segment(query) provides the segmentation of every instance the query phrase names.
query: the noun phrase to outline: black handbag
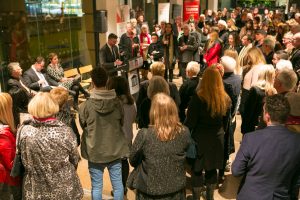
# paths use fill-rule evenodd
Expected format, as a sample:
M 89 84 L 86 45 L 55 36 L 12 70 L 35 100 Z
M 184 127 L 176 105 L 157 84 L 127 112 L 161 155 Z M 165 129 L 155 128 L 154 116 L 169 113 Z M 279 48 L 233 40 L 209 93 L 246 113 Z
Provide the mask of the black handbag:
M 129 175 L 127 180 L 126 185 L 130 190 L 132 190 L 136 189 L 137 183 L 139 172 L 139 165 L 138 167 L 134 168 L 132 172 Z
M 16 154 L 14 160 L 13 166 L 11 170 L 10 176 L 12 177 L 23 176 L 23 175 L 25 171 L 25 169 L 21 159 L 20 146 L 20 138 L 21 130 L 22 130 L 24 126 L 22 126 L 20 130 L 17 135 L 18 136 L 17 139 L 18 142 L 17 143 Z
M 132 190 L 136 189 L 138 180 L 141 172 L 141 167 L 142 161 L 144 158 L 142 151 L 143 150 L 139 150 L 137 153 L 137 162 L 139 163 L 133 170 L 129 175 L 126 182 L 126 186 L 131 190 Z M 142 137 L 143 135 L 142 140 L 145 140 L 145 136 L 144 134 L 148 134 L 144 132 L 148 130 L 148 129 L 142 128 L 138 134 L 143 134 Z

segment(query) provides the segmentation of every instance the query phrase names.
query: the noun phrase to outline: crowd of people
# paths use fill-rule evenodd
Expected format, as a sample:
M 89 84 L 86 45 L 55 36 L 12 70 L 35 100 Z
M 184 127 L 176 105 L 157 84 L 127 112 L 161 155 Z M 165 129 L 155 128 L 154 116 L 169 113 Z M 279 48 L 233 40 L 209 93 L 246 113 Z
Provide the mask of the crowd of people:
M 136 190 L 136 199 L 141 200 L 147 199 L 180 200 L 186 199 L 186 170 L 191 174 L 192 195 L 187 198 L 198 200 L 203 197 L 208 200 L 214 200 L 214 190 L 224 182 L 225 171 L 230 171 L 229 155 L 235 152 L 234 133 L 236 129 L 236 115 L 240 114 L 242 119 L 241 130 L 243 136 L 241 145 L 231 167 L 232 175 L 243 177 L 236 199 L 298 199 L 300 176 L 300 133 L 299 83 L 300 71 L 300 13 L 293 10 L 286 16 L 279 11 L 274 12 L 265 9 L 263 14 L 259 14 L 257 7 L 251 10 L 236 8 L 230 14 L 225 7 L 223 11 L 215 12 L 208 10 L 196 20 L 192 17 L 186 22 L 182 22 L 181 17 L 176 17 L 173 24 L 163 21 L 150 33 L 149 28 L 142 17 L 138 17 L 140 23 L 128 22 L 126 32 L 121 37 L 117 47 L 118 38 L 114 33 L 109 34 L 107 43 L 100 50 L 100 66 L 95 67 L 91 72 L 92 89 L 88 92 L 80 84 L 80 77 L 65 78 L 56 53 L 49 53 L 49 65 L 45 68 L 45 59 L 39 56 L 31 67 L 22 74 L 22 68 L 18 62 L 13 62 L 8 65 L 10 76 L 7 93 L 0 93 L 0 190 L 2 199 L 82 199 L 83 191 L 76 171 L 80 156 L 77 148 L 80 144 L 81 156 L 88 161 L 88 166 L 92 187 L 91 194 L 93 200 L 102 200 L 104 168 L 108 170 L 113 189 L 112 193 L 115 200 L 123 200 L 128 188 Z M 141 71 L 142 80 L 136 101 L 130 93 L 129 85 L 126 79 L 117 75 L 119 66 L 140 55 L 144 59 Z M 12 177 L 10 173 L 16 152 L 20 152 L 25 171 L 22 176 Z M 179 68 L 179 74 L 182 78 L 182 85 L 178 88 L 173 82 L 176 63 Z M 83 131 L 80 136 L 75 120 L 77 110 L 80 124 Z M 79 92 L 83 93 L 86 100 L 78 107 L 78 98 Z M 139 130 L 133 142 L 133 125 L 136 121 Z M 73 96 L 73 111 L 68 101 L 69 95 Z M 135 168 L 130 174 L 130 165 Z

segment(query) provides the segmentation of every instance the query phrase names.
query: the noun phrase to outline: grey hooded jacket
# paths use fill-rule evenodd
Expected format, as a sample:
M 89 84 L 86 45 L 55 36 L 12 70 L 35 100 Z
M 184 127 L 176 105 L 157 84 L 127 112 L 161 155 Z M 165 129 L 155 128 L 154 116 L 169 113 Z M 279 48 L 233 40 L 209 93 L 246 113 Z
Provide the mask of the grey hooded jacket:
M 124 134 L 122 130 L 123 118 L 123 112 L 122 105 L 120 101 L 116 96 L 115 90 L 96 90 L 94 89 L 91 93 L 91 97 L 85 102 L 80 106 L 79 113 L 80 124 L 81 124 L 83 131 L 81 146 L 81 156 L 91 162 L 98 163 L 108 163 L 124 157 L 127 157 L 129 153 L 129 147 Z

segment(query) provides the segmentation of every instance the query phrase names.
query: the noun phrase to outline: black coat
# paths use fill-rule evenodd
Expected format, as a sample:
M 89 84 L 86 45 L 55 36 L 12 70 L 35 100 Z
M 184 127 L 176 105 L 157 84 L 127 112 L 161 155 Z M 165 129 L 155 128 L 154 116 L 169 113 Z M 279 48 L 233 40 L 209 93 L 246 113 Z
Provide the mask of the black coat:
M 194 166 L 194 169 L 203 169 L 207 170 L 218 169 L 223 169 L 224 151 L 224 130 L 223 125 L 227 120 L 222 116 L 217 116 L 213 118 L 211 116 L 206 102 L 198 97 L 198 95 L 194 95 L 191 100 L 188 107 L 186 120 L 185 120 L 184 124 L 190 129 L 192 137 L 195 141 L 197 145 L 197 158 L 199 162 L 195 162 L 197 166 Z
M 296 181 L 299 181 L 300 163 L 300 150 L 299 146 L 300 142 L 300 134 L 290 132 L 287 128 L 282 125 L 278 125 L 276 126 L 269 126 L 263 129 L 244 135 L 240 148 L 232 165 L 232 174 L 235 176 L 244 176 L 243 180 L 240 187 L 237 198 L 239 200 L 269 200 L 274 199 L 279 200 L 285 200 L 290 199 L 290 190 Z
M 186 80 L 181 86 L 179 90 L 180 100 L 181 98 L 181 103 L 179 107 L 179 113 L 180 121 L 183 123 L 186 117 L 185 111 L 187 108 L 190 101 L 192 97 L 193 96 L 195 95 L 195 91 L 199 81 L 199 77 L 193 77 L 191 78 Z
M 160 61 L 162 58 L 164 54 L 164 50 L 162 45 L 159 40 L 157 43 L 151 43 L 148 48 L 148 53 L 149 57 L 151 55 L 153 56 L 153 60 L 156 61 Z M 154 51 L 158 52 L 159 53 L 154 53 Z
M 231 98 L 232 104 L 231 114 L 234 115 L 237 108 L 236 108 L 241 89 L 241 85 L 242 79 L 241 81 L 241 76 L 237 75 L 236 75 L 232 72 L 226 72 L 225 74 L 224 72 L 223 81 L 224 83 L 232 86 L 232 93 L 230 93 L 227 91 L 226 91 L 230 98 Z M 226 90 L 226 87 L 225 88 Z
M 254 131 L 256 126 L 259 124 L 260 117 L 262 116 L 264 101 L 265 95 L 265 91 L 261 89 L 256 86 L 254 86 L 250 88 L 250 90 L 249 95 L 245 103 L 244 107 L 244 111 L 242 115 L 241 133 L 245 134 Z
M 265 59 L 267 64 L 271 64 L 272 66 L 273 62 L 272 61 L 274 53 L 273 51 L 268 54 L 269 55 L 264 54 Z
M 13 109 L 15 125 L 17 126 L 18 125 L 20 121 L 19 114 L 22 113 L 26 113 L 28 112 L 27 109 L 29 101 L 31 98 L 31 96 L 29 92 L 23 87 L 19 81 L 19 80 L 12 78 L 11 77 L 8 81 L 8 92 L 11 96 L 13 101 Z
M 223 44 L 226 44 L 228 41 L 229 32 L 227 30 L 223 30 L 219 32 L 219 37 L 222 41 Z
M 138 94 L 138 98 L 136 102 L 137 108 L 137 117 L 138 127 L 141 128 L 148 128 L 148 126 L 150 122 L 149 115 L 151 104 L 151 100 L 148 98 L 147 93 L 147 89 L 149 85 L 149 81 L 148 80 L 143 82 L 140 85 L 140 89 Z M 169 85 L 170 95 L 172 97 L 178 108 L 181 102 L 179 94 L 177 87 L 174 83 L 168 82 Z

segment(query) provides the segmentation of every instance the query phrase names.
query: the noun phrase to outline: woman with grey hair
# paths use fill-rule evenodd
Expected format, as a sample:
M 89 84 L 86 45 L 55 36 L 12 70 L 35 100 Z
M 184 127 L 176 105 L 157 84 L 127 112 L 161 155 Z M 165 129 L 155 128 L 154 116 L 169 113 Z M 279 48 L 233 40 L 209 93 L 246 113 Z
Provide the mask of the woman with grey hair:
M 188 63 L 186 69 L 187 80 L 182 84 L 179 90 L 180 97 L 181 101 L 181 103 L 179 107 L 179 113 L 180 121 L 183 122 L 184 122 L 186 115 L 186 110 L 188 106 L 188 104 L 191 98 L 195 93 L 195 91 L 199 81 L 199 77 L 198 75 L 200 71 L 200 66 L 197 62 L 193 61 L 192 61 Z

